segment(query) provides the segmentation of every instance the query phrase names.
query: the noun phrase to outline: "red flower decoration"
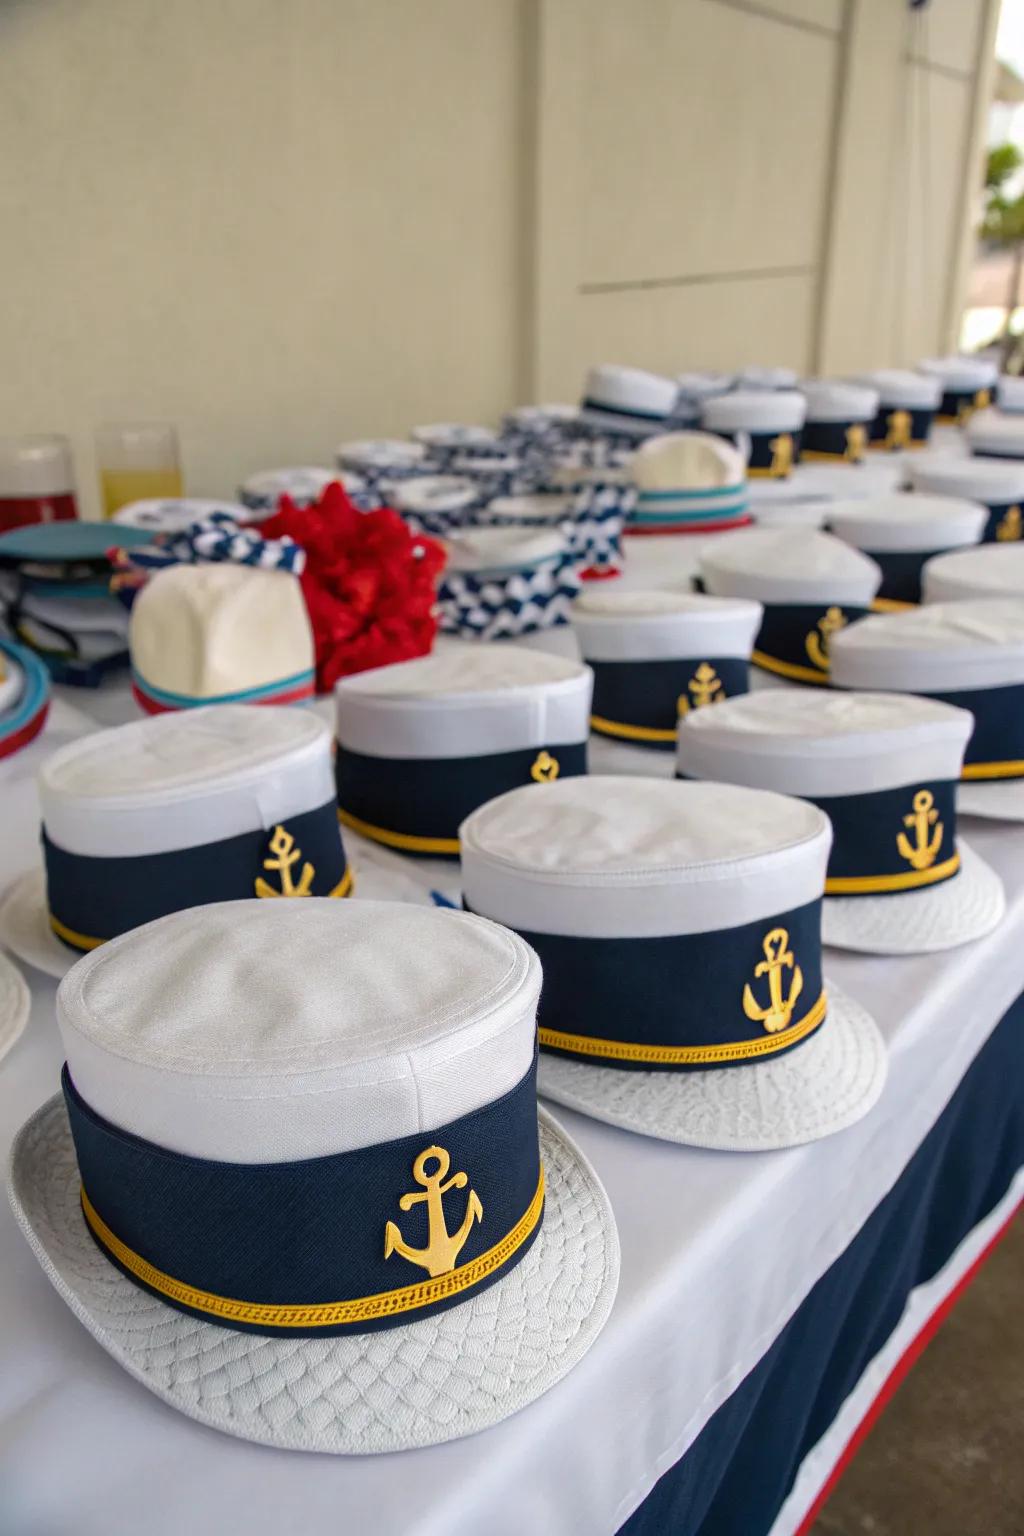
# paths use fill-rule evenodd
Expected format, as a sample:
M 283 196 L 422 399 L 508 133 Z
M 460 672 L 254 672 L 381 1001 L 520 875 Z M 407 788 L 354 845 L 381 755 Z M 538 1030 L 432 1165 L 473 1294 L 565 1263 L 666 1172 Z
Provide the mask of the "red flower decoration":
M 259 535 L 272 540 L 288 535 L 307 552 L 306 566 L 300 578 L 315 640 L 317 693 L 329 693 L 340 677 L 429 653 L 438 627 L 434 611 L 437 584 L 446 559 L 438 541 L 412 533 L 397 512 L 387 507 L 363 513 L 354 506 L 339 482 L 326 486 L 318 502 L 301 511 L 284 495 L 274 516 L 260 524 Z

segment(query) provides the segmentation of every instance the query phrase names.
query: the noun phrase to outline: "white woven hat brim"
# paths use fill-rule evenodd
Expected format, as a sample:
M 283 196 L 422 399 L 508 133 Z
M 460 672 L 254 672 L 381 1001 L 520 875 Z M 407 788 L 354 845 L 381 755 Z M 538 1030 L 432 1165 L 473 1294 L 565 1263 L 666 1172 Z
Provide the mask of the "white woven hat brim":
M 66 946 L 57 938 L 50 925 L 44 871 L 38 867 L 15 879 L 0 903 L 0 943 L 25 963 L 52 977 L 60 980 L 81 956 Z M 350 839 L 346 835 L 345 844 L 353 869 L 352 899 L 429 903 L 430 895 L 424 884 L 382 858 L 371 845 L 362 846 L 357 854 L 350 847 Z
M 880 955 L 903 955 L 943 951 L 977 939 L 994 930 L 1005 914 L 1005 893 L 999 876 L 961 838 L 957 841 L 962 867 L 952 879 L 915 891 L 876 896 L 826 897 L 823 904 L 822 941 L 829 946 Z
M 957 790 L 957 804 L 958 814 L 998 820 L 1015 821 L 1024 821 L 1024 779 L 1013 780 L 973 781 L 960 783 Z
M 29 1015 L 31 1000 L 29 989 L 20 971 L 6 955 L 0 953 L 0 1060 L 4 1057 L 22 1034 Z
M 618 1070 L 541 1052 L 538 1089 L 543 1096 L 602 1121 L 644 1135 L 704 1149 L 728 1151 L 778 1150 L 817 1140 L 855 1123 L 869 1111 L 880 1095 L 887 1076 L 887 1049 L 875 1021 L 840 989 L 826 982 L 828 1009 L 827 1020 L 811 1039 L 781 1056 L 755 1064 L 685 1073 Z
M 63 1101 L 55 1096 L 26 1123 L 13 1143 L 8 1190 L 14 1213 L 49 1280 L 85 1327 L 130 1374 L 170 1405 L 201 1423 L 244 1439 L 281 1448 L 339 1454 L 381 1453 L 437 1444 L 484 1430 L 540 1397 L 579 1362 L 607 1320 L 618 1284 L 619 1248 L 615 1222 L 605 1191 L 585 1158 L 553 1117 L 540 1110 L 540 1140 L 546 1178 L 545 1212 L 540 1233 L 523 1261 L 488 1290 L 432 1318 L 376 1333 L 338 1338 L 280 1338 L 233 1331 L 176 1311 L 125 1278 L 94 1244 L 81 1213 L 77 1164 Z

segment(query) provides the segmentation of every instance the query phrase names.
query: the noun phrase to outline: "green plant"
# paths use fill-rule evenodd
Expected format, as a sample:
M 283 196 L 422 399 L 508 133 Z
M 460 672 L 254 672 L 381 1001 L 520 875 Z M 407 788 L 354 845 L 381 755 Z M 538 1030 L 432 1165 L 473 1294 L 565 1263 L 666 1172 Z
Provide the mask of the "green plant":
M 1011 327 L 1014 313 L 1019 302 L 1021 279 L 1024 268 L 1024 192 L 1009 198 L 1006 193 L 1006 185 L 1024 165 L 1024 157 L 1018 147 L 1011 142 L 992 147 L 988 152 L 985 181 L 986 200 L 980 235 L 986 242 L 1011 251 L 1011 271 L 1001 343 L 1002 361 L 1004 368 L 1008 363 L 1015 344 Z

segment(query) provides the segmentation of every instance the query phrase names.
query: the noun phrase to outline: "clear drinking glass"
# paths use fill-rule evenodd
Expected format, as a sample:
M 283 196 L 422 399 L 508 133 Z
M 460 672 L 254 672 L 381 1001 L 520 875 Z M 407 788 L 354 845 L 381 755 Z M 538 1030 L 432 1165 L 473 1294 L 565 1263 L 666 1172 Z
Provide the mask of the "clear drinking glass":
M 99 473 L 103 516 L 108 519 L 121 507 L 131 502 L 152 499 L 173 499 L 184 495 L 177 432 L 173 425 L 165 423 L 108 424 L 98 429 L 96 436 L 97 462 Z
M 0 438 L 0 531 L 35 523 L 71 520 L 77 517 L 71 445 L 67 437 L 57 434 L 48 434 L 11 438 Z

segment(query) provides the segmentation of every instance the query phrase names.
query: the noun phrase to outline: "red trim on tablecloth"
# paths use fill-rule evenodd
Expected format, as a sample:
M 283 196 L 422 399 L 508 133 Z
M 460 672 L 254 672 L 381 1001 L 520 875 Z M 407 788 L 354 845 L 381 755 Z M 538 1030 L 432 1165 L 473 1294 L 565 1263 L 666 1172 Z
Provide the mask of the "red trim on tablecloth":
M 704 534 L 748 526 L 754 522 L 754 518 L 748 514 L 741 517 L 715 521 L 703 521 L 698 524 L 673 525 L 669 524 L 649 526 L 627 525 L 623 531 L 626 536 L 645 536 L 667 534 Z
M 894 1366 L 840 1455 L 834 1468 L 793 1536 L 807 1536 L 860 1447 L 911 1369 L 997 1246 L 1006 1235 L 1020 1208 L 1019 1202 L 982 1251 L 950 1292 L 946 1295 L 923 1325 Z
M 8 737 L 0 739 L 0 759 L 12 755 L 31 742 L 41 731 L 47 718 L 49 707 L 48 699 L 39 712 L 20 729 Z

